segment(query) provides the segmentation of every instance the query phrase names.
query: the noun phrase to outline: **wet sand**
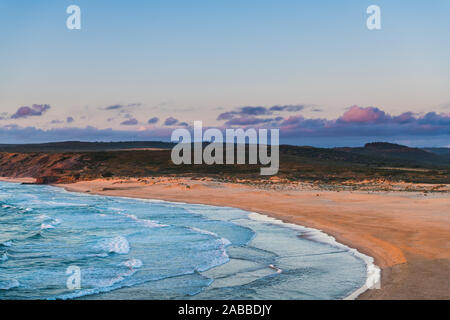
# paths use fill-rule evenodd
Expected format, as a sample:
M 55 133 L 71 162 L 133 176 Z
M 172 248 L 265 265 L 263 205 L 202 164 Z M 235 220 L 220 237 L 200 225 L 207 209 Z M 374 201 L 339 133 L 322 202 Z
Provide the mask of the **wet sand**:
M 37 180 L 34 178 L 16 178 L 0 177 L 0 181 L 2 182 L 6 182 L 23 183 L 33 183 Z

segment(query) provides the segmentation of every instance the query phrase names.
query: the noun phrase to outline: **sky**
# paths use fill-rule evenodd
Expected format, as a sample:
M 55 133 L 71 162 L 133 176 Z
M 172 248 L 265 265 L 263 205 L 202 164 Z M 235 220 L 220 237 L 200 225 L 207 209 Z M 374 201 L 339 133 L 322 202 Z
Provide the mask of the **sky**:
M 450 2 L 446 0 L 421 1 L 417 0 L 324 0 L 318 1 L 286 0 L 145 0 L 112 1 L 100 0 L 0 0 L 0 143 L 27 143 L 72 140 L 98 141 L 139 140 L 168 140 L 173 129 L 192 126 L 193 122 L 201 120 L 207 127 L 230 128 L 279 128 L 282 143 L 321 146 L 358 146 L 373 141 L 385 141 L 417 146 L 450 146 Z M 366 25 L 368 6 L 374 4 L 381 8 L 381 30 L 369 30 Z M 66 27 L 67 9 L 72 4 L 81 8 L 81 30 L 70 30 Z

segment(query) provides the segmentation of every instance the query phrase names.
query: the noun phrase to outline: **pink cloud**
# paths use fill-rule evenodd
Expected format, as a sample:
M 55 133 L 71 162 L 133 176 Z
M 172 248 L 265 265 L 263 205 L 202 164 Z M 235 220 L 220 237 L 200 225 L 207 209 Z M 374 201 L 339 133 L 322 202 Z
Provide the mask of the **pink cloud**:
M 290 125 L 296 124 L 304 120 L 304 117 L 301 115 L 297 115 L 295 116 L 291 116 L 284 120 L 283 125 L 289 126 Z
M 354 105 L 338 119 L 338 121 L 348 123 L 375 123 L 386 120 L 388 117 L 385 112 L 377 108 L 373 107 L 361 107 Z

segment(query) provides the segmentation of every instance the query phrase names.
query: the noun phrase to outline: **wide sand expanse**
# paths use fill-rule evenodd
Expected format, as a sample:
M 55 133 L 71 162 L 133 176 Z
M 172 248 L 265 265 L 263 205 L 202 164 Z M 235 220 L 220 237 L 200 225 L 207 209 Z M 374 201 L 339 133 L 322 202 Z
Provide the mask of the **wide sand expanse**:
M 88 181 L 65 185 L 59 185 L 70 191 L 85 192 L 95 194 L 164 200 L 241 208 L 245 210 L 266 214 L 284 221 L 322 230 L 335 237 L 338 241 L 375 258 L 375 263 L 382 268 L 382 281 L 380 290 L 370 290 L 361 295 L 359 299 L 450 299 L 450 193 L 428 194 L 413 192 L 380 192 L 320 191 L 309 188 L 280 188 L 276 190 L 264 189 L 249 185 L 175 178 L 149 178 L 147 179 L 113 179 Z

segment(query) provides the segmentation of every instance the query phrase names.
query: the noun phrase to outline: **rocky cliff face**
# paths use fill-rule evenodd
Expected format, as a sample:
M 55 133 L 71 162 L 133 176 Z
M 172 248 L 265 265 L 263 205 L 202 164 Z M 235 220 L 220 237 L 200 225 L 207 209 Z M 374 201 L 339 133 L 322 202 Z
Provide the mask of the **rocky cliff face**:
M 36 178 L 36 183 L 43 184 L 70 183 L 82 180 L 90 180 L 98 178 L 115 177 L 143 177 L 158 174 L 176 173 L 176 167 L 170 160 L 170 150 L 138 150 L 134 151 L 67 152 L 65 153 L 47 152 L 0 152 L 0 177 L 20 178 L 29 177 Z
M 31 177 L 36 178 L 36 182 L 41 184 L 58 183 L 65 183 L 77 181 L 80 177 L 80 174 L 83 170 L 83 156 L 80 154 L 55 154 L 33 153 L 0 153 L 0 176 L 17 178 L 26 177 Z

